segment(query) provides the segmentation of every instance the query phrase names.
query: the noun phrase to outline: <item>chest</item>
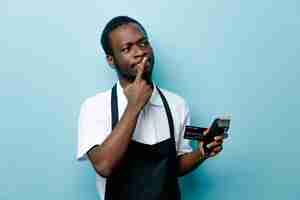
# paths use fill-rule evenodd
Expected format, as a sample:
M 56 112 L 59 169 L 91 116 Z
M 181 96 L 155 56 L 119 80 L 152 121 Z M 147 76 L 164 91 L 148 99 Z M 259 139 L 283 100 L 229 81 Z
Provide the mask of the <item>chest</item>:
M 146 105 L 145 107 L 140 114 L 138 120 L 136 127 L 133 134 L 132 140 L 142 143 L 151 145 L 159 143 L 169 138 L 170 138 L 170 131 L 168 123 L 168 120 L 163 107 L 158 106 Z M 121 119 L 120 118 L 123 114 L 125 110 L 126 104 L 121 105 L 123 104 L 119 105 L 119 120 Z

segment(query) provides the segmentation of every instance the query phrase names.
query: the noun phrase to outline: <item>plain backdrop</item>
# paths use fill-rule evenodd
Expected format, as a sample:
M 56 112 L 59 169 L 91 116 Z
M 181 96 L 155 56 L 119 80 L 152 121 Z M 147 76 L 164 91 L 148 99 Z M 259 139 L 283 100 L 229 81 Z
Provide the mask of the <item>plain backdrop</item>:
M 0 112 L 0 129 L 1 133 L 0 146 L 0 200 L 30 199 L 57 200 L 78 200 L 97 199 L 94 171 L 88 162 L 79 162 L 75 160 L 77 141 L 77 123 L 80 106 L 84 99 L 96 93 L 110 88 L 116 79 L 115 72 L 107 65 L 99 40 L 101 31 L 108 20 L 117 15 L 128 15 L 140 21 L 148 31 L 156 56 L 154 79 L 161 87 L 177 93 L 186 99 L 192 112 L 192 121 L 194 125 L 208 126 L 214 116 L 229 112 L 232 116 L 230 136 L 224 145 L 224 151 L 218 156 L 207 161 L 192 173 L 180 179 L 183 200 L 218 200 L 248 199 L 263 200 L 268 199 L 279 200 L 286 199 L 295 200 L 300 198 L 300 164 L 299 157 L 300 125 L 299 121 L 300 101 L 299 87 L 300 83 L 300 46 L 299 42 L 300 28 L 300 2 L 295 0 L 279 1 L 240 0 L 230 1 L 221 0 L 201 1 L 142 1 L 132 0 L 115 1 L 74 1 L 0 0 L 0 93 L 1 97 Z

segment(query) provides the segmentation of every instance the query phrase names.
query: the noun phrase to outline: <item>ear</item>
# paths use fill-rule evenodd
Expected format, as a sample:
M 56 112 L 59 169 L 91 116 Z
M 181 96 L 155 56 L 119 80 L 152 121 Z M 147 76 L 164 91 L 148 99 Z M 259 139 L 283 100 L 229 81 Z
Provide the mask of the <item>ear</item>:
M 111 68 L 115 68 L 115 66 L 114 59 L 112 55 L 108 55 L 107 54 L 106 59 L 108 63 Z

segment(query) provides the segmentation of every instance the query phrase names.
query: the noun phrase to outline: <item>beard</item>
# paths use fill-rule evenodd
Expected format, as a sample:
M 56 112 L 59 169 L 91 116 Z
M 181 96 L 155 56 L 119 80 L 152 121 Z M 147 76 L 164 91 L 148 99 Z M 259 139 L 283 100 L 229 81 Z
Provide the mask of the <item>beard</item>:
M 134 82 L 134 81 L 136 77 L 136 73 L 134 74 L 133 74 L 130 72 L 129 71 L 121 70 L 119 66 L 115 66 L 115 68 L 119 77 L 120 78 L 124 79 L 131 83 Z M 147 71 L 142 74 L 142 79 L 146 81 L 148 84 L 152 84 L 152 68 L 151 71 Z
M 131 83 L 135 80 L 137 71 L 135 72 L 131 70 L 125 70 L 120 67 L 118 63 L 115 63 L 115 68 L 119 78 L 124 79 Z M 142 74 L 142 79 L 146 81 L 148 83 L 146 84 L 152 85 L 152 74 L 154 63 L 154 57 L 153 57 L 149 60 L 150 62 L 149 66 L 148 66 L 146 71 Z

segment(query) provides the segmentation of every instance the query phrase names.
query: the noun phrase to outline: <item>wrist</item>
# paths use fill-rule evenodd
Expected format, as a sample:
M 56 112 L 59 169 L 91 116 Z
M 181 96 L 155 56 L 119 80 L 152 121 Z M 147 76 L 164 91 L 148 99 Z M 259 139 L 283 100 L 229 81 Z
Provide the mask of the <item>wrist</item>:
M 203 160 L 203 161 L 207 159 L 207 156 L 203 149 L 199 148 L 197 148 L 196 151 L 198 155 L 199 160 Z
M 136 106 L 128 104 L 125 111 L 126 111 L 135 117 L 139 117 L 138 116 L 141 110 L 136 107 Z

